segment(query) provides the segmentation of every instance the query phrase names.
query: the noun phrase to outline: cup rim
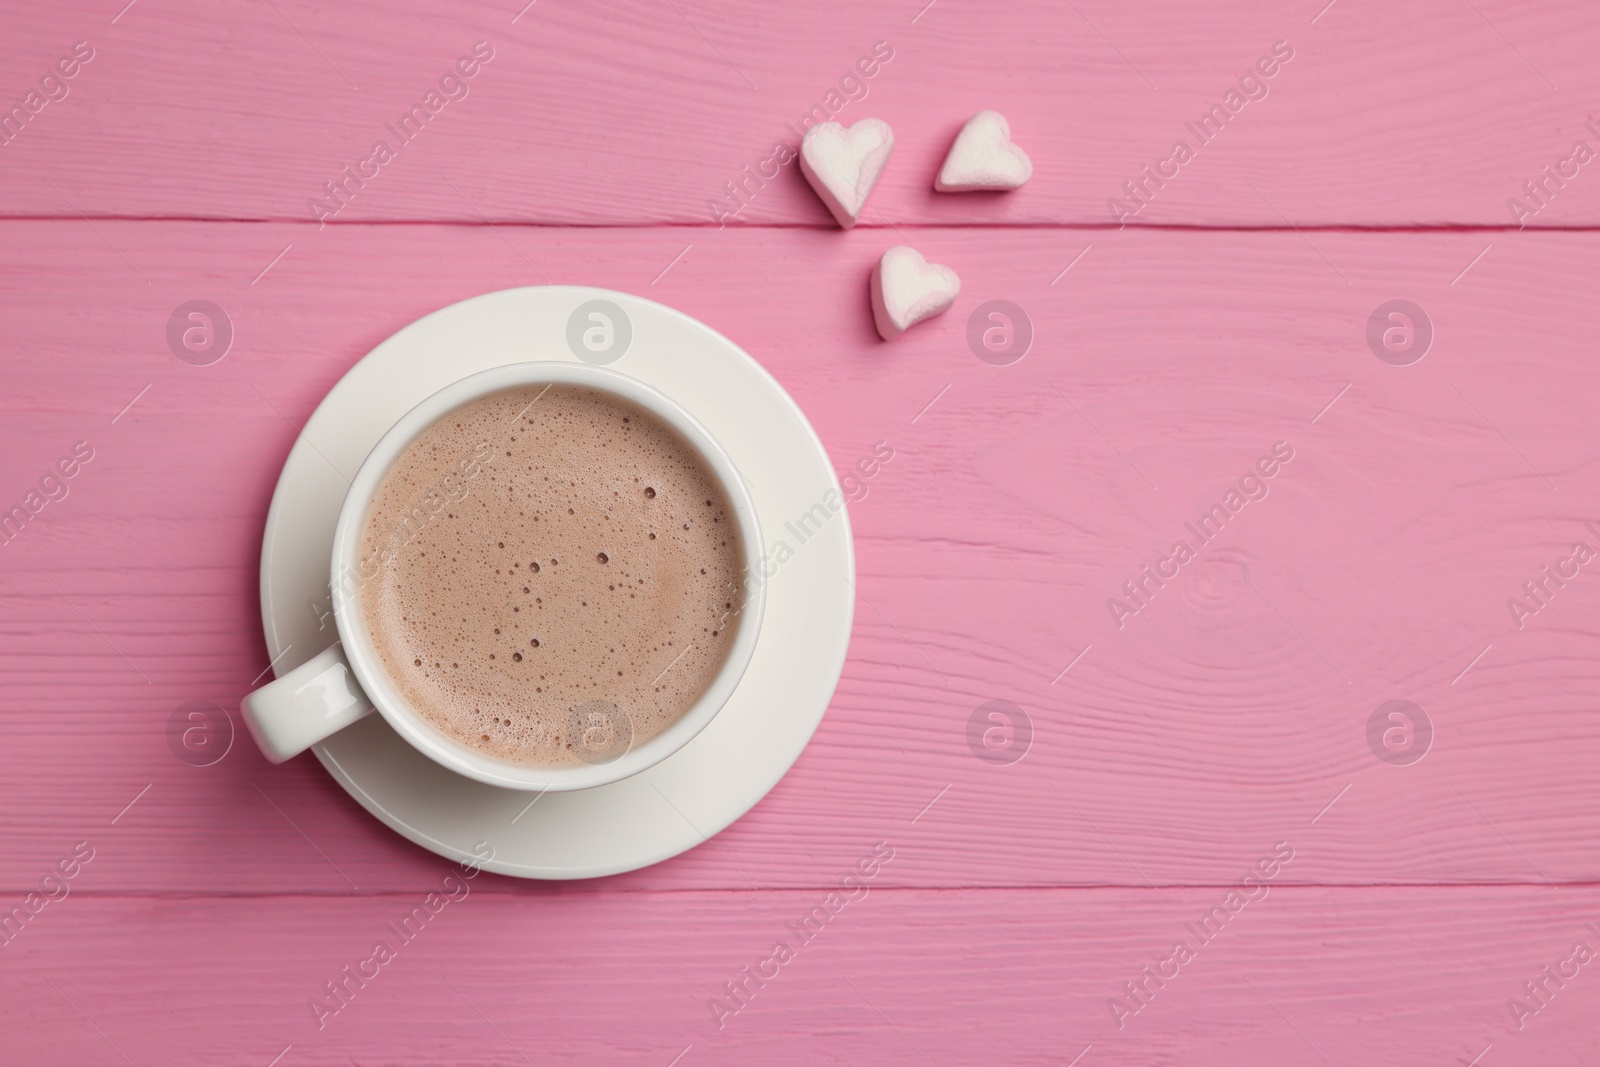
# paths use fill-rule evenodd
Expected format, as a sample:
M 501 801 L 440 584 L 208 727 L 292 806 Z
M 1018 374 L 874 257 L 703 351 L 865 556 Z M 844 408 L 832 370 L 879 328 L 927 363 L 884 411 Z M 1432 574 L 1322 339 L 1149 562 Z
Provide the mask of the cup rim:
M 494 786 L 543 792 L 587 789 L 619 781 L 646 770 L 677 752 L 706 727 L 731 697 L 753 656 L 764 612 L 765 587 L 759 562 L 762 542 L 753 500 L 735 465 L 720 444 L 686 409 L 657 389 L 627 375 L 596 365 L 558 361 L 528 361 L 492 368 L 463 377 L 432 393 L 401 416 L 383 435 L 363 461 L 341 505 L 333 543 L 330 581 L 335 624 L 351 669 L 377 711 L 409 743 L 448 769 Z M 487 395 L 512 388 L 539 384 L 570 385 L 596 389 L 632 402 L 664 421 L 706 463 L 728 497 L 740 537 L 744 603 L 735 635 L 720 670 L 693 704 L 665 730 L 608 762 L 570 766 L 523 766 L 477 752 L 432 725 L 403 697 L 378 658 L 359 605 L 361 574 L 358 559 L 362 526 L 377 487 L 401 453 L 426 429 L 455 409 Z

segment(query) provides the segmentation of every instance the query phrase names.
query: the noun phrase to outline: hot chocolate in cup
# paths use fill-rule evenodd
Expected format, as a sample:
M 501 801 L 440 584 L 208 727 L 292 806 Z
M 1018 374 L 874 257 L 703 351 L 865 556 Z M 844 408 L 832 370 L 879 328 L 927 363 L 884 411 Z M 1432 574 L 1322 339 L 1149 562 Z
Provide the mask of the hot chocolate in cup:
M 582 363 L 528 363 L 498 368 L 455 382 L 409 411 L 374 448 L 350 486 L 335 533 L 331 585 L 340 643 L 244 699 L 245 719 L 267 756 L 280 762 L 375 709 L 409 742 L 448 768 L 490 784 L 530 790 L 579 789 L 619 780 L 665 759 L 706 726 L 732 693 L 753 654 L 764 602 L 758 525 L 748 491 L 722 448 L 687 412 L 659 392 L 619 373 Z

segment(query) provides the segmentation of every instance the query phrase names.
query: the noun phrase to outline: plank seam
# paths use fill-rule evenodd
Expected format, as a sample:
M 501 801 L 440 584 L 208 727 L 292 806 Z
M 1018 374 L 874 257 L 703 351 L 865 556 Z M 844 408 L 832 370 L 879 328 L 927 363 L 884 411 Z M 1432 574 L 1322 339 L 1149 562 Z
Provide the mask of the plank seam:
M 1397 225 L 1342 223 L 1307 223 L 1296 226 L 1274 225 L 1232 225 L 1192 223 L 1141 223 L 1124 227 L 1112 223 L 992 221 L 945 221 L 937 222 L 906 222 L 889 226 L 862 222 L 855 230 L 1051 230 L 1096 232 L 1130 230 L 1160 232 L 1231 233 L 1418 233 L 1600 233 L 1600 224 L 1519 226 L 1508 224 L 1444 223 Z M 636 230 L 659 229 L 762 231 L 776 230 L 839 231 L 833 223 L 745 223 L 724 227 L 702 222 L 655 221 L 651 222 L 551 222 L 519 220 L 415 219 L 319 221 L 299 218 L 261 217 L 76 215 L 0 215 L 0 223 L 67 222 L 212 223 L 216 224 L 335 227 L 453 226 L 479 228 Z
M 236 891 L 209 893 L 124 890 L 74 890 L 72 895 L 104 900 L 165 900 L 178 901 L 267 900 L 410 899 L 428 886 L 414 888 L 357 892 L 327 891 Z M 933 886 L 873 886 L 873 893 L 1074 892 L 1107 891 L 1115 892 L 1168 893 L 1176 891 L 1217 891 L 1237 888 L 1237 882 L 1151 885 L 1117 884 L 995 886 L 991 885 Z M 1600 881 L 1546 883 L 1537 881 L 1499 882 L 1415 883 L 1410 882 L 1273 884 L 1273 890 L 1365 890 L 1392 889 L 1426 891 L 1439 890 L 1534 889 L 1549 891 L 1600 889 Z M 838 887 L 831 884 L 757 887 L 668 888 L 607 890 L 613 892 L 646 896 L 692 895 L 714 896 L 825 892 Z M 527 899 L 526 891 L 480 887 L 474 894 L 513 900 Z M 24 892 L 20 889 L 0 889 L 4 893 Z

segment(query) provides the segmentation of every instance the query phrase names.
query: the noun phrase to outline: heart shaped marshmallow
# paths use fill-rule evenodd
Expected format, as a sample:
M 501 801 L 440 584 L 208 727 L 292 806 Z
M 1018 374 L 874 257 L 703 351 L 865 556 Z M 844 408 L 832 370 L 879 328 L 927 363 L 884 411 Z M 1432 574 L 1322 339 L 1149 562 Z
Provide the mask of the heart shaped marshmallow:
M 1023 150 L 1011 142 L 1009 126 L 1003 115 L 988 109 L 974 115 L 960 131 L 935 181 L 935 190 L 947 192 L 986 190 L 1006 190 L 1019 188 L 1032 177 L 1032 162 Z
M 880 119 L 865 118 L 848 128 L 835 122 L 821 123 L 809 129 L 803 137 L 800 153 L 800 167 L 806 178 L 842 228 L 848 228 L 854 225 L 893 148 L 893 134 L 888 124 Z
M 913 248 L 904 245 L 891 248 L 883 254 L 871 277 L 871 297 L 875 324 L 883 340 L 894 340 L 916 323 L 947 310 L 954 302 L 960 290 L 960 280 L 953 270 L 943 265 L 931 264 Z

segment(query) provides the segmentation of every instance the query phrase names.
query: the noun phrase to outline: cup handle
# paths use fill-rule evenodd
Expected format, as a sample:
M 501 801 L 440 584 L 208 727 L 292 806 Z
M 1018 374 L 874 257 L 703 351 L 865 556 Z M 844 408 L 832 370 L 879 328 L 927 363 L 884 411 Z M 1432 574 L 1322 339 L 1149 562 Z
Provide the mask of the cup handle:
M 248 695 L 241 701 L 241 712 L 251 734 L 266 757 L 274 764 L 282 763 L 324 739 L 370 714 L 374 707 L 357 682 L 339 642 L 305 663 Z

